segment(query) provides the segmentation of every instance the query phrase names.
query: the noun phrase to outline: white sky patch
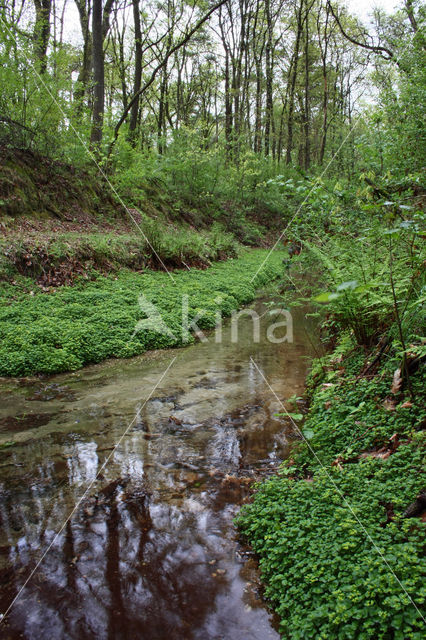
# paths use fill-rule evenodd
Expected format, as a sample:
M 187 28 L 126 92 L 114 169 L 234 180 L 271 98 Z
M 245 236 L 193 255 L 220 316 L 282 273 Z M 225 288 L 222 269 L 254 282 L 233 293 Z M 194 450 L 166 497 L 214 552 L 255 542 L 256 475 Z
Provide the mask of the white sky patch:
M 372 15 L 375 8 L 379 8 L 386 11 L 389 14 L 393 13 L 395 9 L 402 5 L 402 0 L 346 0 L 345 3 L 350 13 L 358 16 L 365 24 L 369 23 Z M 64 31 L 64 40 L 79 46 L 82 42 L 81 30 L 77 8 L 74 1 L 66 0 L 65 20 Z M 60 0 L 57 4 L 57 17 L 60 18 L 64 0 Z
M 393 13 L 394 11 L 401 3 L 396 0 L 346 0 L 346 4 L 350 13 L 355 14 L 365 21 L 368 21 L 375 8 L 383 9 L 388 13 Z

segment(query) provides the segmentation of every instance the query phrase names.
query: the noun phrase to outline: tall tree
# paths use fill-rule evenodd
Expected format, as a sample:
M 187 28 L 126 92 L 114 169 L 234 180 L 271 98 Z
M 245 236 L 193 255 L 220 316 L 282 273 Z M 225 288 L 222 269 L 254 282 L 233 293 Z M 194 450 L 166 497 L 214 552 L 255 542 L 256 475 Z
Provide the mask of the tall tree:
M 129 126 L 129 136 L 132 141 L 135 142 L 135 134 L 137 126 L 138 118 L 140 97 L 139 93 L 141 85 L 142 75 L 142 37 L 139 0 L 132 0 L 134 27 L 135 58 L 134 71 L 133 94 L 137 96 L 131 108 Z
M 266 98 L 265 121 L 265 156 L 268 156 L 270 151 L 270 142 L 271 124 L 273 113 L 273 71 L 272 58 L 273 36 L 273 29 L 270 0 L 265 0 L 265 8 L 267 28 L 267 34 L 265 52 L 266 85 Z
M 103 20 L 103 15 L 102 0 L 93 0 L 92 35 L 93 44 L 92 49 L 94 92 L 92 119 L 92 124 L 91 141 L 94 146 L 99 145 L 102 140 L 102 132 L 104 113 L 104 93 L 105 89 L 104 85 L 105 81 L 104 57 L 103 46 L 103 30 L 102 26 Z
M 104 8 L 101 0 L 93 0 L 92 31 L 92 59 L 94 88 L 93 93 L 92 127 L 91 136 L 91 142 L 94 147 L 98 147 L 102 140 L 103 134 L 103 125 L 105 105 L 105 70 L 104 47 L 104 41 L 108 33 L 110 25 L 110 17 L 114 4 L 114 0 L 106 0 Z
M 42 74 L 46 72 L 47 64 L 47 52 L 50 35 L 50 19 L 52 4 L 52 0 L 34 0 L 36 18 L 35 21 L 34 32 L 35 52 L 39 62 L 39 72 Z
M 304 0 L 300 0 L 296 10 L 296 34 L 294 52 L 293 56 L 294 60 L 290 68 L 291 72 L 289 98 L 289 110 L 287 124 L 287 138 L 286 161 L 287 164 L 291 164 L 292 160 L 293 141 L 294 131 L 294 119 L 295 97 L 295 92 L 298 68 L 300 45 L 303 29 L 304 20 L 303 13 Z
M 83 52 L 82 61 L 77 81 L 77 87 L 74 95 L 74 99 L 77 105 L 77 113 L 80 114 L 81 112 L 85 95 L 89 93 L 89 83 L 92 66 L 92 36 L 89 25 L 91 10 L 90 0 L 74 0 L 78 10 L 83 41 Z

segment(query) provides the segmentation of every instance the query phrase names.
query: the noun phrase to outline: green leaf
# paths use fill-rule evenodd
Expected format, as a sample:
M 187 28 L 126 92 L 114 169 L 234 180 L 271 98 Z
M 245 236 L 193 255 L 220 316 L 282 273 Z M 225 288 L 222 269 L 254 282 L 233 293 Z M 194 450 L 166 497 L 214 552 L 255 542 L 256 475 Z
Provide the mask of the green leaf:
M 303 414 L 299 413 L 288 413 L 287 415 L 291 418 L 296 421 L 299 421 L 303 419 L 304 418 Z
M 322 303 L 323 302 L 329 302 L 341 297 L 341 294 L 330 292 L 326 292 L 314 297 L 314 301 Z
M 0 444 L 0 449 L 3 449 L 11 447 L 15 445 L 15 442 L 13 441 L 7 441 L 5 442 Z
M 393 235 L 401 233 L 399 228 L 395 228 L 393 229 L 386 230 L 382 233 L 385 235 Z
M 294 420 L 297 421 L 302 420 L 304 417 L 304 415 L 300 413 L 282 412 L 281 413 L 277 413 L 273 415 L 276 417 L 289 417 Z
M 352 281 L 348 281 L 344 282 L 337 286 L 337 291 L 343 291 L 349 289 L 354 289 L 357 287 L 358 283 L 358 281 L 356 280 L 350 280 Z

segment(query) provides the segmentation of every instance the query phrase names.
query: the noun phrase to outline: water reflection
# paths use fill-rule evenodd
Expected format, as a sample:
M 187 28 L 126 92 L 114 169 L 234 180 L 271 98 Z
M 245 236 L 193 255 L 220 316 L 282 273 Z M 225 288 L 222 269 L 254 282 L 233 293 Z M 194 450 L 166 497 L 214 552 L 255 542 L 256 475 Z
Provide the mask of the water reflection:
M 0 452 L 0 611 L 5 611 L 48 545 L 54 543 L 1 627 L 6 638 L 11 638 L 187 640 L 260 640 L 278 638 L 271 617 L 261 600 L 255 566 L 244 563 L 231 522 L 241 501 L 247 496 L 257 468 L 274 468 L 287 453 L 288 443 L 294 436 L 289 423 L 274 416 L 279 407 L 248 358 L 253 355 L 282 399 L 302 390 L 310 349 L 302 312 L 294 319 L 295 343 L 280 345 L 262 343 L 252 346 L 250 319 L 240 321 L 240 342 L 232 345 L 225 327 L 223 344 L 202 343 L 178 351 L 178 360 L 147 403 L 146 398 L 170 360 L 170 352 L 158 352 L 123 362 L 110 362 L 46 381 L 6 382 L 0 389 L 0 442 L 16 443 Z M 89 485 L 90 490 L 59 536 L 55 535 Z M 132 425 L 117 448 L 113 448 L 131 421 Z

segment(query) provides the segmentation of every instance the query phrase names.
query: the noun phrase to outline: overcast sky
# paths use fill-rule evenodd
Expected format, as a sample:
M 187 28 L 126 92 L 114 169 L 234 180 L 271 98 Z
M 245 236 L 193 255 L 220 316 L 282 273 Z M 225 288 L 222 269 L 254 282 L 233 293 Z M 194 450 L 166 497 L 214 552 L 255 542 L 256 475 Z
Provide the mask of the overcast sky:
M 350 12 L 358 15 L 362 18 L 366 18 L 372 13 L 373 9 L 377 7 L 386 10 L 386 12 L 391 13 L 394 9 L 400 2 L 396 0 L 346 0 L 346 3 Z
M 358 15 L 367 25 L 368 19 L 376 7 L 383 9 L 388 13 L 392 13 L 396 6 L 401 5 L 403 0 L 344 0 L 350 13 Z M 81 42 L 81 33 L 79 19 L 77 9 L 74 2 L 67 2 L 67 15 L 68 19 L 65 31 L 67 38 L 73 42 Z

